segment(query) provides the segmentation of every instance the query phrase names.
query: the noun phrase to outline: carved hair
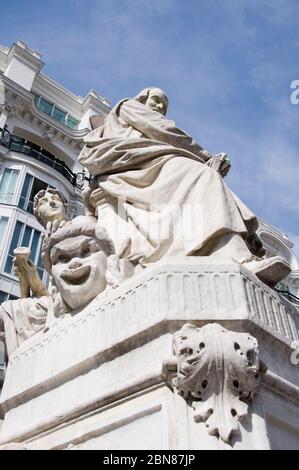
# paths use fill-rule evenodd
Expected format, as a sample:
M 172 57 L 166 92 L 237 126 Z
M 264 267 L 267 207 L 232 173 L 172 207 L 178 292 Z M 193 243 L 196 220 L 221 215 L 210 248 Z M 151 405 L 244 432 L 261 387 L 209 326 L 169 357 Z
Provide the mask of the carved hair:
M 67 200 L 65 198 L 63 194 L 59 191 L 53 188 L 49 188 L 45 190 L 41 190 L 34 196 L 33 209 L 33 213 L 36 218 L 41 225 L 44 226 L 44 219 L 39 216 L 38 209 L 39 202 L 45 195 L 47 193 L 53 194 L 59 196 L 60 199 L 64 205 L 65 209 L 65 212 L 67 212 L 68 206 Z
M 160 90 L 164 95 L 167 101 L 167 105 L 168 103 L 168 99 L 166 93 L 161 89 L 157 87 L 148 87 L 144 89 L 134 98 L 134 99 L 140 102 L 140 103 L 145 104 L 149 96 L 150 91 L 153 90 Z

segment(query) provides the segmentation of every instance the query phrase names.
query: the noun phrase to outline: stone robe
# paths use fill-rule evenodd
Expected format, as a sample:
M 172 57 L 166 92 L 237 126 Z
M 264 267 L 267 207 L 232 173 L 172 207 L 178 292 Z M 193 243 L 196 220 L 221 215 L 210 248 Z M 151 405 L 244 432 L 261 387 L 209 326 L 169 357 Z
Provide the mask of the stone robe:
M 167 255 L 210 255 L 225 234 L 236 233 L 245 238 L 257 229 L 257 221 L 253 213 L 228 189 L 219 173 L 206 164 L 208 158 L 199 145 L 187 134 L 176 127 L 174 122 L 147 107 L 135 99 L 120 101 L 106 118 L 103 126 L 94 130 L 85 137 L 85 145 L 78 159 L 97 179 L 98 188 L 91 196 L 95 203 L 100 224 L 105 227 L 119 250 L 123 250 L 123 256 L 132 260 L 137 259 L 144 264 L 157 261 Z
M 45 327 L 50 299 L 48 296 L 44 296 L 38 299 L 36 298 L 24 298 L 3 302 L 0 306 L 0 323 L 2 323 L 2 327 L 5 331 L 5 339 L 8 356 L 20 346 L 25 341 L 39 332 L 43 331 Z

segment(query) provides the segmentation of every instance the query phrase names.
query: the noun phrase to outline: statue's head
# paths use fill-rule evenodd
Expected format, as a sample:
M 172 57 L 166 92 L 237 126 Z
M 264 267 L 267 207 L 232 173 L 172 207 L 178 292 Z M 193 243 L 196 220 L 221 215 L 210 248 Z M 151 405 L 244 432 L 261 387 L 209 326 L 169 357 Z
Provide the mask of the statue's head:
M 94 218 L 83 216 L 79 216 L 64 225 L 51 235 L 44 245 L 44 264 L 48 272 L 51 272 L 54 282 L 63 300 L 71 309 L 75 309 L 85 305 L 93 299 L 105 289 L 107 285 L 107 258 L 114 253 L 114 247 L 105 230 L 101 228 L 101 232 L 99 236 L 99 228 L 97 225 L 97 237 L 95 233 L 96 223 Z
M 67 202 L 63 194 L 55 189 L 49 188 L 46 190 L 42 190 L 37 193 L 34 198 L 33 212 L 35 216 L 41 225 L 46 228 L 48 222 L 52 222 L 55 220 L 59 221 L 66 220 Z
M 138 101 L 153 110 L 156 111 L 165 116 L 167 111 L 168 105 L 168 98 L 166 94 L 162 89 L 154 87 L 148 87 L 140 92 L 135 98 Z

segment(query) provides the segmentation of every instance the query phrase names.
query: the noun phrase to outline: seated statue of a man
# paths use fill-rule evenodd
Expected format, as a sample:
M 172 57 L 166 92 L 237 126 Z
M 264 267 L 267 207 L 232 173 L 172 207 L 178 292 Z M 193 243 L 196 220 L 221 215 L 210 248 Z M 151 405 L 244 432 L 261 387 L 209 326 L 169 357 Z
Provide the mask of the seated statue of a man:
M 85 137 L 85 146 L 79 156 L 80 163 L 85 166 L 94 177 L 90 187 L 89 206 L 93 208 L 101 226 L 105 227 L 113 241 L 120 256 L 144 267 L 167 256 L 206 256 L 229 257 L 244 265 L 270 286 L 274 285 L 289 273 L 289 266 L 279 257 L 263 259 L 256 257 L 249 248 L 248 242 L 254 235 L 258 226 L 256 217 L 230 190 L 222 179 L 230 167 L 227 156 L 213 157 L 170 120 L 165 117 L 168 105 L 168 98 L 162 90 L 157 88 L 146 88 L 133 99 L 124 99 L 113 108 L 102 125 Z

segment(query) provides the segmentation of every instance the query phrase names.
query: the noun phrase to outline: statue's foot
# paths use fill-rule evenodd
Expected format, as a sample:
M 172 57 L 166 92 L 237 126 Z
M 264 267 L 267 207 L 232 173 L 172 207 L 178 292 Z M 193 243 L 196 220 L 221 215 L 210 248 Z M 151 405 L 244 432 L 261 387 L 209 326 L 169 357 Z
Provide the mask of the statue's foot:
M 262 281 L 269 286 L 273 287 L 290 273 L 291 269 L 289 265 L 285 260 L 278 256 L 275 256 L 270 258 L 262 259 L 255 258 L 242 264 L 251 271 Z

